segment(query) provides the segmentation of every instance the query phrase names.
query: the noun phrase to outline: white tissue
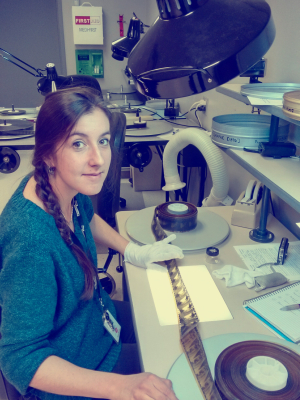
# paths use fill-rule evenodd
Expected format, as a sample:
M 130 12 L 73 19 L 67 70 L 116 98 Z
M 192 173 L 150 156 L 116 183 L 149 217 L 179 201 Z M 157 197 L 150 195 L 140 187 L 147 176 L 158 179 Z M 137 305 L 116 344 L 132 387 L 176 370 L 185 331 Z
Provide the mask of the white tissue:
M 215 277 L 221 279 L 225 279 L 226 287 L 231 287 L 239 285 L 245 283 L 248 288 L 253 288 L 255 285 L 255 277 L 257 276 L 264 275 L 262 271 L 258 270 L 252 271 L 241 268 L 231 265 L 226 265 L 220 269 L 212 271 Z

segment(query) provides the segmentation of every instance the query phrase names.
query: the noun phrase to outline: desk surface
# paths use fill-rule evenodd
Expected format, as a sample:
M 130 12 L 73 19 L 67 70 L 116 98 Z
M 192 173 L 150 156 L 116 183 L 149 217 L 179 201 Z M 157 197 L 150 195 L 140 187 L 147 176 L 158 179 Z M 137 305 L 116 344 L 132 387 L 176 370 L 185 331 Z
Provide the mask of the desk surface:
M 142 368 L 145 371 L 154 373 L 162 377 L 166 377 L 171 367 L 182 351 L 179 340 L 179 331 L 178 326 L 160 326 L 158 320 L 147 276 L 146 270 L 126 263 L 125 271 L 128 285 L 128 290 L 132 309 Z M 202 339 L 222 334 L 240 332 L 253 333 L 274 336 L 270 331 L 242 308 L 243 301 L 258 295 L 254 290 L 248 289 L 243 285 L 231 288 L 226 288 L 224 280 L 214 279 L 218 288 L 233 316 L 232 320 L 225 321 L 207 322 L 200 324 L 200 332 Z M 220 256 L 226 264 L 230 264 L 240 267 L 245 267 L 243 263 L 234 249 L 233 245 L 240 245 L 255 244 L 249 238 L 249 229 L 229 225 L 232 230 L 228 238 L 219 246 Z M 297 240 L 286 228 L 270 215 L 267 227 L 275 234 L 275 242 L 279 243 L 283 235 L 292 241 Z M 205 265 L 205 250 L 187 253 L 182 260 L 178 260 L 178 266 L 191 265 Z M 126 219 L 134 212 L 130 211 L 117 212 L 117 223 L 120 234 L 128 238 L 125 228 Z M 230 223 L 233 207 L 216 207 L 207 209 L 220 215 Z M 263 291 L 259 294 L 267 293 Z

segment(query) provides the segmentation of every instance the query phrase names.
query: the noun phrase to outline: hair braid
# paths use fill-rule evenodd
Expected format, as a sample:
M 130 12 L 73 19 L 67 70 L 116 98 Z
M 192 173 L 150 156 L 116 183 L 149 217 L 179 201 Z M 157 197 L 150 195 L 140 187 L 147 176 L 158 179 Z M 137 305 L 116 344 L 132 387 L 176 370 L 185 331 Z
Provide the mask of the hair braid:
M 36 183 L 36 194 L 42 201 L 46 210 L 54 219 L 61 236 L 67 245 L 71 247 L 72 251 L 75 256 L 85 275 L 85 289 L 81 298 L 85 300 L 92 298 L 94 289 L 94 276 L 96 276 L 95 269 L 83 250 L 72 241 L 71 236 L 71 231 L 62 214 L 60 205 L 57 197 L 53 190 L 49 180 L 46 164 L 43 162 L 35 166 L 34 176 Z

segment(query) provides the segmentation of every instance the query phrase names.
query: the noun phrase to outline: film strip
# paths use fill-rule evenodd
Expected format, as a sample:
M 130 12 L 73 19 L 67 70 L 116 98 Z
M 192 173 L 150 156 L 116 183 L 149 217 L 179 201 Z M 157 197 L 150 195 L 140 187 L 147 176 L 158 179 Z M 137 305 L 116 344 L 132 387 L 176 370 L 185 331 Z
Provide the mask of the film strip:
M 165 261 L 171 282 L 174 296 L 176 301 L 178 317 L 180 329 L 180 340 L 186 356 L 192 371 L 205 399 L 208 400 L 222 400 L 213 380 L 206 356 L 202 341 L 198 329 L 199 320 L 196 312 L 183 281 L 178 267 L 176 261 L 173 259 L 168 261 Z M 156 206 L 151 226 L 156 241 L 164 240 L 167 236 L 160 225 L 158 218 L 158 209 Z

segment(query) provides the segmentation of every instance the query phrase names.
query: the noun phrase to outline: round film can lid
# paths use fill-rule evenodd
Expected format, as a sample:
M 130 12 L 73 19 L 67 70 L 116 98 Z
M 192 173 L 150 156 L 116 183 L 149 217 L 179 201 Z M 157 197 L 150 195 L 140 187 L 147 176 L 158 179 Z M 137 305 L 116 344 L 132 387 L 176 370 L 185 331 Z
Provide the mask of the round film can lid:
M 298 120 L 300 120 L 300 92 L 298 89 L 297 91 L 293 91 L 285 93 L 283 97 L 283 105 L 282 110 L 284 114 L 290 118 Z
M 183 214 L 187 213 L 188 209 L 188 206 L 184 204 L 180 203 L 173 203 L 169 205 L 168 206 L 168 211 L 173 214 Z
M 286 101 L 287 100 L 291 101 L 300 105 L 300 90 L 295 90 L 297 91 L 291 91 L 284 94 L 283 97 Z

